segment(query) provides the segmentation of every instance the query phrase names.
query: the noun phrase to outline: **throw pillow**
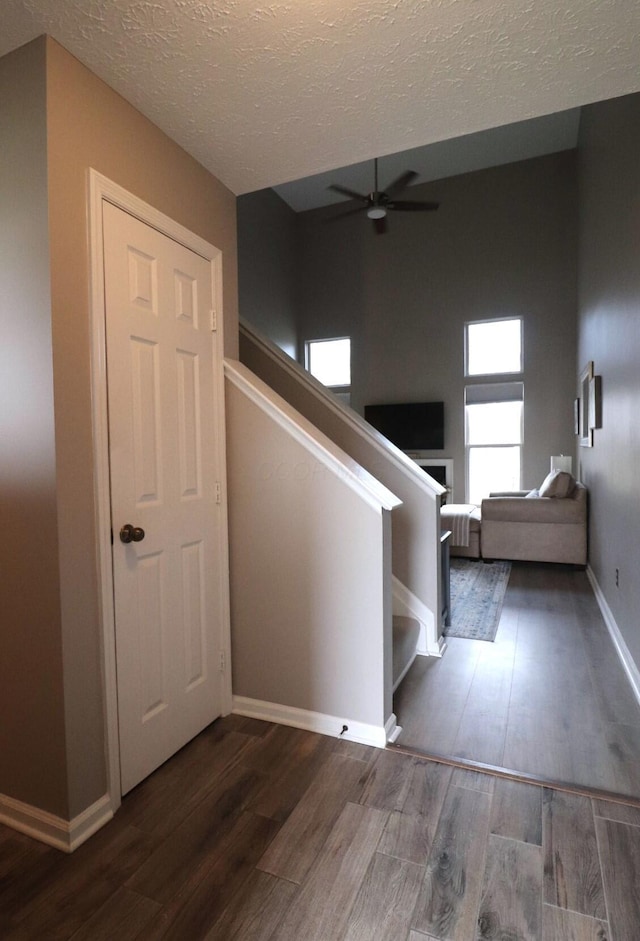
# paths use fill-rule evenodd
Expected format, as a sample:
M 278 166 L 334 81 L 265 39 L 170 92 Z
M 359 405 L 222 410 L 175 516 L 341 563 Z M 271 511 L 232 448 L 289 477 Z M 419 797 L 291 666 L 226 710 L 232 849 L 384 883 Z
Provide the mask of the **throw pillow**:
M 575 487 L 575 478 L 567 471 L 556 470 L 549 473 L 539 489 L 539 497 L 546 497 L 565 498 L 571 495 Z
M 534 489 L 527 493 L 525 498 L 538 498 L 540 495 L 538 489 Z

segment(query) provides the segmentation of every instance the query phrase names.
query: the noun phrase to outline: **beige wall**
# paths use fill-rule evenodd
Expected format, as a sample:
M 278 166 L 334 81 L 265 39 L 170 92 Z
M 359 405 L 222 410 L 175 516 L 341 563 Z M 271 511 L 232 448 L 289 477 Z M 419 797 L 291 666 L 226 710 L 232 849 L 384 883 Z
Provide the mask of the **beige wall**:
M 391 713 L 391 637 L 389 513 L 372 507 L 344 481 L 340 467 L 331 462 L 326 465 L 228 380 L 227 385 L 227 423 L 231 567 L 234 574 L 231 591 L 233 687 L 234 695 L 336 717 L 382 728 Z
M 640 95 L 632 95 L 586 107 L 582 115 L 579 151 L 580 181 L 580 258 L 579 337 L 576 376 L 591 359 L 596 373 L 602 377 L 603 407 L 602 428 L 594 431 L 594 448 L 578 448 L 581 474 L 590 491 L 589 562 L 636 666 L 640 671 L 640 505 L 638 474 L 640 459 Z M 620 575 L 616 586 L 616 568 Z
M 237 345 L 237 314 L 235 197 L 187 154 L 54 41 L 47 40 L 47 71 L 52 314 L 56 426 L 57 485 L 65 686 L 65 703 L 68 743 L 70 813 L 75 815 L 104 792 L 105 781 L 96 568 L 89 348 L 87 222 L 87 172 L 90 166 L 222 250 L 223 260 L 225 348 L 232 355 Z
M 9 659 L 3 666 L 13 678 L 9 688 L 24 687 L 24 716 L 12 706 L 2 709 L 4 736 L 12 748 L 1 755 L 12 769 L 7 794 L 64 817 L 76 815 L 105 793 L 104 718 L 101 679 L 91 412 L 87 176 L 90 166 L 223 250 L 225 350 L 233 356 L 237 348 L 236 198 L 187 154 L 55 42 L 40 40 L 3 64 L 12 93 L 17 95 L 12 121 L 22 136 L 16 142 L 12 185 L 19 181 L 20 161 L 33 169 L 24 188 L 25 229 L 22 247 L 5 262 L 16 281 L 17 310 L 26 309 L 15 349 L 29 348 L 31 382 L 36 384 L 38 398 L 28 412 L 39 420 L 39 433 L 17 445 L 11 476 L 21 475 L 29 537 L 18 532 L 23 559 L 20 565 L 22 599 L 14 592 Z M 46 282 L 47 167 L 49 228 L 50 304 Z M 36 258 L 38 278 L 20 267 L 30 252 Z M 23 393 L 18 387 L 8 401 L 21 408 Z M 40 480 L 24 481 L 37 464 Z M 39 439 L 40 455 L 33 455 L 33 439 Z M 13 314 L 3 305 L 3 321 Z
M 0 320 L 2 335 L 0 350 L 0 674 L 0 793 L 63 815 L 67 812 L 58 565 L 55 449 L 47 216 L 45 40 L 37 40 L 0 60 Z

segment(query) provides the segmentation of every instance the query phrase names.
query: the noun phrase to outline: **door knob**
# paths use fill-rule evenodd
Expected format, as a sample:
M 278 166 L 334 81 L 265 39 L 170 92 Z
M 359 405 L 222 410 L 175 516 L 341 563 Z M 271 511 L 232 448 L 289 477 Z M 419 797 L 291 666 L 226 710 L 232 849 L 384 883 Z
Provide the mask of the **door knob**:
M 139 542 L 143 540 L 145 536 L 145 533 L 143 529 L 139 527 L 135 527 L 131 524 L 128 523 L 123 525 L 120 531 L 120 538 L 121 542 L 127 544 L 133 542 Z

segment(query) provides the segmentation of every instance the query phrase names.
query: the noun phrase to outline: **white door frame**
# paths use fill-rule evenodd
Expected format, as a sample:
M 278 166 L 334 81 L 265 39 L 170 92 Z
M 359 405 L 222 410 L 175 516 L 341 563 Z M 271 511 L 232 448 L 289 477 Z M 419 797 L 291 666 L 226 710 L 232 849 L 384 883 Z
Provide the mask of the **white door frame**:
M 88 178 L 90 268 L 91 376 L 97 547 L 103 689 L 105 724 L 104 730 L 107 761 L 107 790 L 113 813 L 120 805 L 121 799 L 115 643 L 114 584 L 113 577 L 109 459 L 103 235 L 103 204 L 106 200 L 211 262 L 213 270 L 213 294 L 218 352 L 217 399 L 219 411 L 217 424 L 222 496 L 222 524 L 220 528 L 221 600 L 223 607 L 222 636 L 218 638 L 219 648 L 223 653 L 224 670 L 221 680 L 222 714 L 230 713 L 232 704 L 231 667 L 227 500 L 224 419 L 224 395 L 222 315 L 222 254 L 219 250 L 99 173 L 90 168 Z

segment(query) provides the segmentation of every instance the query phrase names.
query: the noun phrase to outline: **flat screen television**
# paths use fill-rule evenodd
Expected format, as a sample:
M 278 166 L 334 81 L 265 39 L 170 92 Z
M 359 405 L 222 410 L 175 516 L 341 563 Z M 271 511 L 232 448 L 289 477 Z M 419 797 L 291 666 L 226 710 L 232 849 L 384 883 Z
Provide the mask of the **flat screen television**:
M 402 451 L 427 451 L 444 449 L 444 402 L 424 402 L 422 403 L 410 403 L 366 405 L 364 411 L 364 418 Z

